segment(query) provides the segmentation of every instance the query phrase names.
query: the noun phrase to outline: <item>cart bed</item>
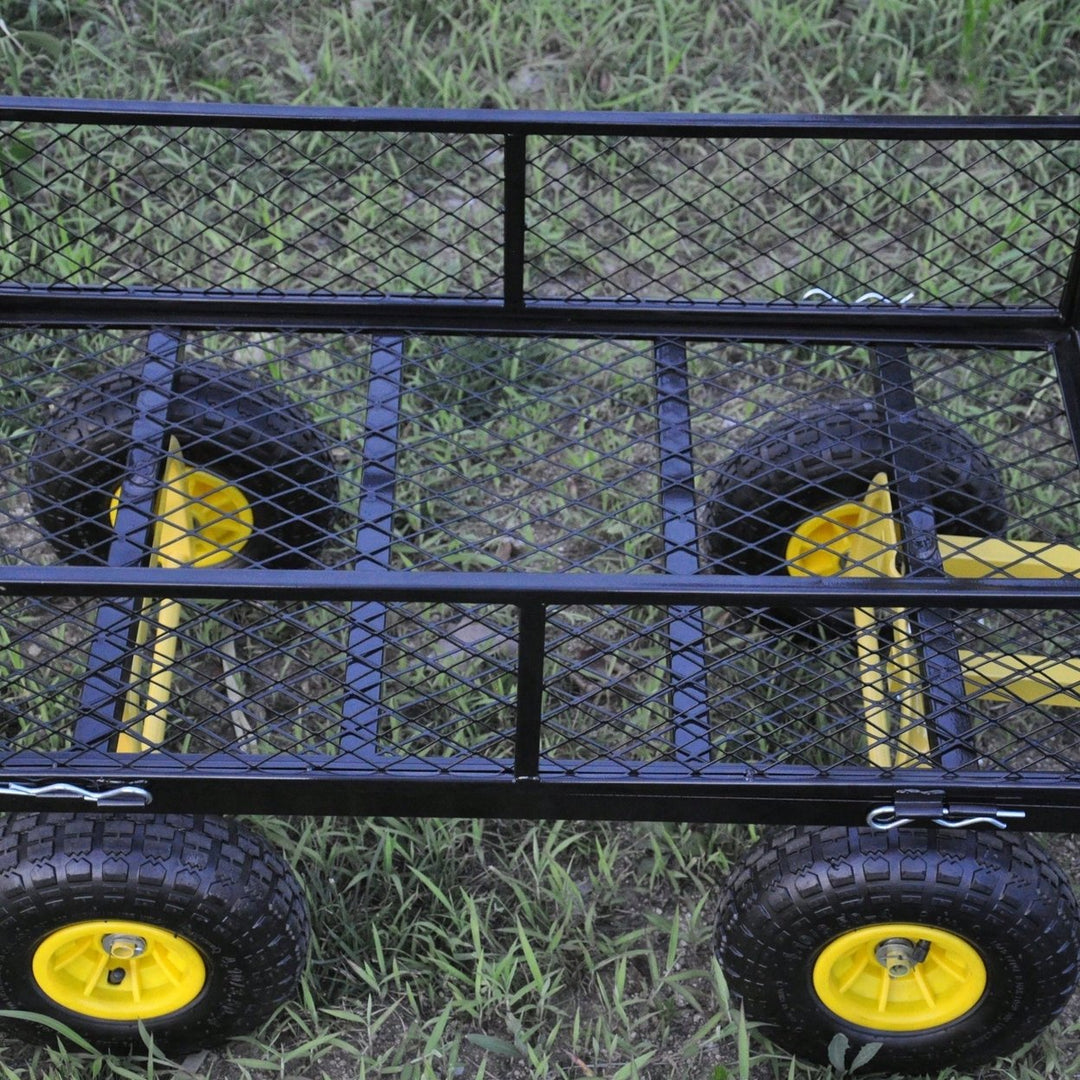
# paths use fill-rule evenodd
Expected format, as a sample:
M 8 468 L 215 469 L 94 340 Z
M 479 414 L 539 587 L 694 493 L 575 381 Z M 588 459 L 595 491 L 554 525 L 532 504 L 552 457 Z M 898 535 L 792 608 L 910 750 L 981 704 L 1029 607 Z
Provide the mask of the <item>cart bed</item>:
M 14 807 L 45 798 L 110 806 L 188 807 L 219 811 L 358 812 L 844 822 L 995 819 L 1042 829 L 1072 827 L 1080 798 L 1080 594 L 1068 553 L 1080 533 L 1078 362 L 1080 181 L 1077 122 L 570 116 L 79 104 L 0 100 L 0 359 L 4 377 L 0 471 L 0 803 Z M 747 445 L 853 402 L 869 403 L 884 440 L 907 574 L 869 577 L 746 573 L 716 557 L 714 493 Z M 281 435 L 330 463 L 333 510 L 296 509 L 305 550 L 218 565 L 157 566 L 148 534 L 183 373 L 211 371 L 252 402 L 278 395 Z M 42 518 L 54 484 L 39 462 L 81 393 L 100 385 L 106 413 L 120 399 L 110 370 L 131 377 L 123 477 L 112 482 L 111 537 L 97 552 L 67 552 Z M 957 580 L 924 545 L 936 530 L 925 484 L 933 448 L 917 435 L 927 412 L 963 435 L 1001 478 L 1000 521 L 988 508 L 984 532 L 1014 542 L 1017 567 Z M 894 733 L 870 729 L 852 610 L 877 611 L 895 646 L 897 610 L 912 623 L 906 695 L 922 694 L 920 722 L 894 718 Z M 883 766 L 875 748 L 895 744 L 897 723 L 926 733 Z M 167 690 L 155 705 L 131 687 L 157 678 Z M 167 676 L 147 674 L 168 638 Z M 771 543 L 769 491 L 756 509 Z M 153 712 L 165 734 L 145 734 Z

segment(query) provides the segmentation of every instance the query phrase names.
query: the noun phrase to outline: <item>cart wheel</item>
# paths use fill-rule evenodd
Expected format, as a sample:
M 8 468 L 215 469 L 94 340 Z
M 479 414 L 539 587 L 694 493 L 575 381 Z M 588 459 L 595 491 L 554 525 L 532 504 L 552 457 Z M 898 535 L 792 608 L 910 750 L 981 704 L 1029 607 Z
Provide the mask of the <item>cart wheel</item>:
M 244 372 L 227 372 L 207 364 L 192 364 L 177 370 L 167 416 L 167 437 L 177 443 L 183 464 L 168 485 L 178 499 L 184 537 L 182 562 L 203 567 L 241 557 L 247 563 L 284 567 L 309 564 L 328 535 L 336 504 L 337 483 L 326 440 L 300 409 Z M 55 404 L 34 445 L 30 467 L 31 498 L 36 516 L 62 559 L 75 563 L 104 564 L 107 560 L 113 520 L 125 468 L 140 381 L 138 372 L 130 368 L 106 373 Z
M 190 1051 L 254 1030 L 293 994 L 306 957 L 309 925 L 300 887 L 281 857 L 261 838 L 231 821 L 196 815 L 118 816 L 21 813 L 7 816 L 0 827 L 0 1007 L 49 1015 L 102 1048 L 126 1049 L 140 1046 L 139 1022 L 170 1052 Z M 40 1039 L 41 1027 L 16 1021 L 13 1028 L 26 1039 Z
M 963 1069 L 1016 1049 L 1039 1033 L 1067 1003 L 1077 978 L 1078 920 L 1076 901 L 1062 874 L 1035 842 L 1019 834 L 903 828 L 885 834 L 857 828 L 788 828 L 758 846 L 732 878 L 720 903 L 716 949 L 734 995 L 743 1002 L 747 1017 L 763 1023 L 770 1038 L 799 1056 L 826 1064 L 829 1044 L 838 1032 L 846 1035 L 853 1050 L 874 1041 L 880 1043 L 873 1070 L 918 1073 L 954 1065 Z
M 784 423 L 757 433 L 738 452 L 721 464 L 705 514 L 705 549 L 717 572 L 776 575 L 788 572 L 787 545 L 794 532 L 804 523 L 829 511 L 830 520 L 837 518 L 834 508 L 861 498 L 876 474 L 889 471 L 885 425 L 876 403 L 868 400 L 827 405 L 787 419 Z M 918 414 L 919 444 L 931 464 L 926 476 L 939 532 L 983 537 L 1003 530 L 1007 521 L 1004 490 L 999 474 L 985 453 L 958 427 L 931 413 Z M 763 623 L 779 630 L 804 624 L 812 618 L 830 634 L 842 634 L 852 627 L 850 614 L 833 610 L 806 611 L 774 608 L 754 615 Z M 840 563 L 818 558 L 817 573 L 840 573 Z

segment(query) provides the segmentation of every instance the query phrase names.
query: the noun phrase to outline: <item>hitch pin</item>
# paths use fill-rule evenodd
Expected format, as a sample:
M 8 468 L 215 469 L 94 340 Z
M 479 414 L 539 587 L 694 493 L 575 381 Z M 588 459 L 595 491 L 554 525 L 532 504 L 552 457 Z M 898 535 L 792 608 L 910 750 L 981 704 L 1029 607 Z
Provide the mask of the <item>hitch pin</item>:
M 1007 829 L 1010 820 L 1017 821 L 1026 818 L 1026 812 L 1018 810 L 988 810 L 984 813 L 976 813 L 960 818 L 949 818 L 949 812 L 946 808 L 940 816 L 929 819 L 933 824 L 950 829 L 956 829 L 972 827 L 979 825 L 989 825 L 999 829 Z M 913 817 L 897 817 L 894 805 L 884 805 L 871 810 L 867 815 L 866 821 L 870 828 L 879 831 L 887 831 L 905 826 L 920 820 Z
M 37 787 L 13 782 L 0 784 L 0 796 L 15 796 L 41 798 L 79 799 L 106 808 L 134 808 L 149 805 L 152 799 L 151 793 L 137 786 L 122 786 L 103 791 L 92 791 L 64 781 Z

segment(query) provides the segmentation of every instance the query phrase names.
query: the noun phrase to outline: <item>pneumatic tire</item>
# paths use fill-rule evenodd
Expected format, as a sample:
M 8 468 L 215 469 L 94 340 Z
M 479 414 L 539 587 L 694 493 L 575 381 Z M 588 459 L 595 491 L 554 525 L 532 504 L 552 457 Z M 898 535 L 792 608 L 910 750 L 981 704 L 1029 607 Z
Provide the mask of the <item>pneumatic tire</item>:
M 8 815 L 0 826 L 0 1008 L 45 1014 L 100 1048 L 124 1052 L 142 1047 L 140 1021 L 162 1049 L 174 1054 L 199 1049 L 257 1029 L 294 991 L 306 960 L 309 933 L 307 913 L 299 884 L 281 856 L 262 838 L 232 821 L 201 815 L 120 816 L 99 814 L 21 813 Z M 28 1021 L 2 1021 L 28 1040 L 40 1040 L 42 1029 Z
M 704 550 L 712 569 L 717 573 L 778 575 L 788 573 L 786 553 L 789 540 L 801 523 L 840 504 L 860 499 L 877 473 L 890 472 L 886 426 L 879 407 L 871 399 L 825 405 L 787 418 L 784 422 L 757 432 L 733 455 L 720 464 L 704 515 Z M 998 471 L 984 451 L 959 427 L 926 410 L 916 415 L 920 448 L 929 464 L 925 477 L 939 533 L 987 536 L 1003 530 L 1007 521 L 1004 488 Z M 851 629 L 851 617 L 845 612 L 777 607 L 755 614 L 757 620 L 773 629 L 784 630 L 814 621 L 832 636 Z
M 206 363 L 192 363 L 176 370 L 167 409 L 166 437 L 175 440 L 185 462 L 208 478 L 207 516 L 212 516 L 214 491 L 227 490 L 233 496 L 218 520 L 235 526 L 236 504 L 242 502 L 246 519 L 235 543 L 237 557 L 244 563 L 281 568 L 310 565 L 330 533 L 336 510 L 338 485 L 327 441 L 301 408 L 245 371 L 228 371 Z M 98 565 L 106 563 L 113 532 L 110 513 L 124 476 L 141 380 L 137 367 L 108 371 L 51 404 L 49 415 L 33 446 L 29 470 L 31 501 L 39 523 L 62 560 L 72 563 Z
M 872 1061 L 872 1071 L 918 1073 L 954 1066 L 966 1069 L 1021 1047 L 1039 1033 L 1066 1005 L 1077 981 L 1079 911 L 1068 881 L 1037 843 L 1022 835 L 987 831 L 903 828 L 883 833 L 861 828 L 791 828 L 782 830 L 758 846 L 733 874 L 718 907 L 717 952 L 733 993 L 774 1042 L 800 1057 L 827 1064 L 829 1044 L 838 1032 L 847 1036 L 852 1053 L 871 1042 L 882 1044 Z

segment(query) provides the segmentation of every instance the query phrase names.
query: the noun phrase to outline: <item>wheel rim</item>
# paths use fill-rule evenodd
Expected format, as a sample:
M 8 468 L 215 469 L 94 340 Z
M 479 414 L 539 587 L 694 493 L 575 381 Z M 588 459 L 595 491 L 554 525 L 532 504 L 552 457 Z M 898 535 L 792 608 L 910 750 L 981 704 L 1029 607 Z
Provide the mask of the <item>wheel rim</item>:
M 975 948 L 961 937 L 939 928 L 920 924 L 888 923 L 864 927 L 842 934 L 827 945 L 813 966 L 813 987 L 823 1005 L 842 1020 L 867 1029 L 889 1031 L 918 1031 L 939 1027 L 962 1017 L 979 1003 L 987 987 L 986 967 Z M 918 960 L 920 950 L 925 950 L 925 957 Z M 893 974 L 886 965 L 893 964 Z
M 901 576 L 897 556 L 900 542 L 900 532 L 896 521 L 886 472 L 878 472 L 872 479 L 861 501 L 838 504 L 822 514 L 806 518 L 794 529 L 788 541 L 785 554 L 789 573 L 796 576 Z
M 198 998 L 206 982 L 206 966 L 198 950 L 184 938 L 154 925 L 124 920 L 93 920 L 69 925 L 50 934 L 35 950 L 32 963 L 33 976 L 44 995 L 67 1010 L 100 1020 L 129 1021 L 159 1017 L 185 1008 Z
M 858 528 L 865 516 L 863 508 L 854 502 L 831 508 L 826 514 L 809 518 L 799 524 L 789 539 L 785 557 L 792 575 L 825 576 L 839 575 L 848 565 L 850 551 Z
M 170 457 L 156 507 L 155 552 L 159 565 L 207 567 L 224 562 L 240 554 L 253 533 L 254 518 L 249 500 L 243 491 L 210 472 L 192 468 Z M 121 495 L 119 489 L 111 500 L 110 519 L 114 526 Z

